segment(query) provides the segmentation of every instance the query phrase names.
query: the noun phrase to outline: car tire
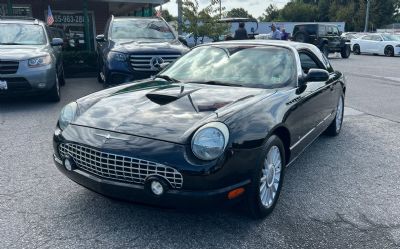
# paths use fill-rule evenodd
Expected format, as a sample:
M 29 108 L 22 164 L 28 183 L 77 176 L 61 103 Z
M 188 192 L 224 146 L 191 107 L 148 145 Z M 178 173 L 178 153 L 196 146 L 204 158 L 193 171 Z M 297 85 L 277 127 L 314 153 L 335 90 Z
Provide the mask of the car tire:
M 278 200 L 283 181 L 286 163 L 284 146 L 279 137 L 274 135 L 269 138 L 265 144 L 261 159 L 256 166 L 252 175 L 251 183 L 247 190 L 246 199 L 246 205 L 252 217 L 258 219 L 264 218 L 272 212 Z
M 351 50 L 350 45 L 345 45 L 341 50 L 341 57 L 345 59 L 349 58 L 351 53 Z
M 61 98 L 60 86 L 59 77 L 57 73 L 56 72 L 55 83 L 51 89 L 50 90 L 48 94 L 48 100 L 52 102 L 59 102 Z
M 63 65 L 62 66 L 61 72 L 59 76 L 59 80 L 60 86 L 65 86 L 66 82 L 65 77 L 65 73 Z
M 353 53 L 356 55 L 360 55 L 361 53 L 360 46 L 357 44 L 356 43 L 353 47 Z
M 393 57 L 394 55 L 394 48 L 391 46 L 386 46 L 384 50 L 384 55 L 388 57 Z
M 307 33 L 303 32 L 299 32 L 295 34 L 294 37 L 294 41 L 304 43 L 308 43 L 309 41 L 309 35 Z
M 344 95 L 342 94 L 339 99 L 338 102 L 336 109 L 336 113 L 335 118 L 325 132 L 326 135 L 331 136 L 335 136 L 339 135 L 342 127 L 344 114 Z
M 326 56 L 327 59 L 329 55 L 329 48 L 327 44 L 325 43 L 324 43 L 321 48 L 322 53 Z

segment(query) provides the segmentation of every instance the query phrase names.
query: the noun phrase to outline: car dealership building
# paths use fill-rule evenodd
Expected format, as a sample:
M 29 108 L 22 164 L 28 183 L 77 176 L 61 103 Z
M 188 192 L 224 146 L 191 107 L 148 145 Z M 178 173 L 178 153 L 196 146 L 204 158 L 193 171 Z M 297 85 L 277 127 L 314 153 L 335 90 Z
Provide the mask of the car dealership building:
M 111 15 L 122 16 L 154 16 L 154 8 L 170 0 L 0 0 L 0 16 L 10 16 L 33 17 L 44 21 L 47 19 L 48 7 L 49 5 L 54 18 L 54 22 L 53 26 L 63 30 L 66 39 L 75 40 L 77 41 L 76 45 L 81 47 L 82 50 L 93 50 L 95 46 L 95 36 L 104 32 L 107 20 Z

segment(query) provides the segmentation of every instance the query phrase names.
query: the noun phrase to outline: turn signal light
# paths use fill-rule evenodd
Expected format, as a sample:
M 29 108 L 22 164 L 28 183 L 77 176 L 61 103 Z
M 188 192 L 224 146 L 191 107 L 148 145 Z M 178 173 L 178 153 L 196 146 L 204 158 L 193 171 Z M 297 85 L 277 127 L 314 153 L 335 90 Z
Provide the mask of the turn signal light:
M 236 198 L 243 194 L 245 191 L 245 189 L 243 188 L 239 188 L 234 190 L 233 190 L 228 193 L 228 199 L 230 199 L 231 200 Z

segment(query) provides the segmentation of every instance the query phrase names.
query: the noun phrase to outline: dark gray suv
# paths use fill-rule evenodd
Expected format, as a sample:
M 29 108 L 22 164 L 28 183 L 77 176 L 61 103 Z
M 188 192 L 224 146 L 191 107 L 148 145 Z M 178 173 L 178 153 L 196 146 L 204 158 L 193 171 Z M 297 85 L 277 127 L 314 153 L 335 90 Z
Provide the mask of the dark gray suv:
M 305 23 L 301 24 L 294 25 L 293 36 L 293 40 L 299 42 L 308 43 L 312 44 L 316 46 L 323 52 L 326 57 L 331 53 L 337 52 L 341 53 L 342 58 L 349 58 L 351 52 L 350 41 L 341 36 L 341 32 L 339 30 L 337 26 L 331 24 L 311 23 Z
M 60 86 L 65 84 L 62 57 L 62 50 L 63 40 L 59 38 L 51 37 L 49 29 L 45 23 L 35 19 L 16 19 L 10 17 L 0 18 L 0 97 L 18 96 L 25 95 L 34 95 L 45 94 L 50 101 L 60 101 Z

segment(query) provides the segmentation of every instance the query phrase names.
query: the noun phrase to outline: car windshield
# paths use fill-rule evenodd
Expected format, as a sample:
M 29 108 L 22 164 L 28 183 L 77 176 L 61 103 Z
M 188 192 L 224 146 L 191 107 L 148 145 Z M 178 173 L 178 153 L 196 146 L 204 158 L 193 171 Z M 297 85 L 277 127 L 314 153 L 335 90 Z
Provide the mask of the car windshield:
M 124 39 L 128 40 L 145 39 L 150 39 L 171 40 L 176 38 L 172 31 L 169 27 L 165 22 L 161 20 L 149 19 L 115 19 L 112 25 L 111 34 L 111 39 Z
M 47 42 L 43 27 L 39 25 L 29 24 L 20 24 L 0 23 L 0 45 L 43 45 Z
M 200 47 L 193 50 L 180 59 L 161 74 L 182 82 L 187 82 L 213 84 L 226 84 L 250 87 L 271 88 L 279 88 L 295 82 L 296 72 L 296 65 L 294 55 L 289 49 L 271 46 L 231 46 L 214 45 Z
M 400 41 L 400 36 L 393 35 L 387 34 L 382 34 L 383 39 L 386 41 Z

